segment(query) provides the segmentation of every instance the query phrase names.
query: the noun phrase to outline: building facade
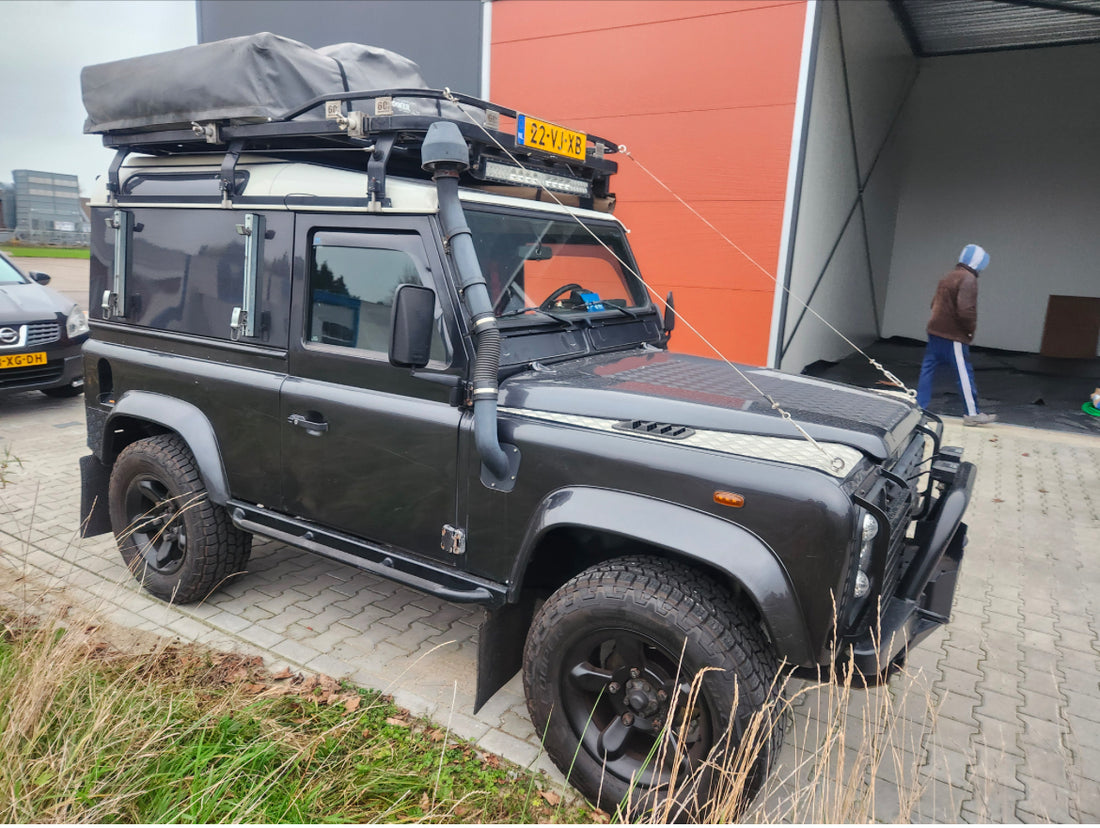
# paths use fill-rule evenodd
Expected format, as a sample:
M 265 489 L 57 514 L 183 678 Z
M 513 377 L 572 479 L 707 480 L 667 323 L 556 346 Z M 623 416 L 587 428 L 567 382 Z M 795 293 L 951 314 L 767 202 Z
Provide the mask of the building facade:
M 422 63 L 428 83 L 467 92 L 612 139 L 630 152 L 618 156 L 617 215 L 628 225 L 643 276 L 659 297 L 673 289 L 682 322 L 672 343 L 675 349 L 798 370 L 817 360 L 835 360 L 881 337 L 921 338 L 935 283 L 967 243 L 982 244 L 993 258 L 982 280 L 978 345 L 1037 352 L 1045 329 L 1058 324 L 1047 309 L 1074 297 L 1100 297 L 1100 236 L 1093 231 L 1100 199 L 1100 168 L 1093 159 L 1100 112 L 1090 101 L 1100 77 L 1100 3 L 1022 3 L 1017 0 L 887 0 L 452 0 L 238 4 L 227 0 L 198 0 L 200 41 L 267 30 L 314 44 L 351 40 L 388 47 Z
M 33 170 L 13 170 L 13 187 L 4 190 L 4 223 L 13 230 L 13 238 L 26 243 L 71 246 L 88 245 L 90 227 L 86 213 L 81 206 L 77 176 Z

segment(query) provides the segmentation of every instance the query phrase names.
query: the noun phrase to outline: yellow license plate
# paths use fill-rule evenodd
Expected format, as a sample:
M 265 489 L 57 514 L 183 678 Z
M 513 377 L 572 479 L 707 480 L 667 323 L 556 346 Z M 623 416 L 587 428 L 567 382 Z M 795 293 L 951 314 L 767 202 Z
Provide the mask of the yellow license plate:
M 517 116 L 517 145 L 583 161 L 585 158 L 586 134 L 569 130 L 557 125 L 521 114 Z
M 0 355 L 0 369 L 18 368 L 27 367 L 38 365 L 45 365 L 47 362 L 47 355 L 44 351 L 34 353 Z

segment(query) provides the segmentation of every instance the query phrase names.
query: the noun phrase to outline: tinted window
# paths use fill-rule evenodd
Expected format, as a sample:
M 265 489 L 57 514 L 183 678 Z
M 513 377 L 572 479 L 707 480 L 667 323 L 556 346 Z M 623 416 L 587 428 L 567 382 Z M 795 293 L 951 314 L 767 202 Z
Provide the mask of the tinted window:
M 144 174 L 139 173 L 128 178 L 123 187 L 123 192 L 128 195 L 147 196 L 167 195 L 176 196 L 207 196 L 212 198 L 221 196 L 220 173 Z M 242 192 L 248 180 L 248 172 L 237 171 L 234 176 L 236 185 L 235 192 Z
M 397 289 L 402 284 L 424 285 L 423 271 L 409 251 L 382 247 L 355 247 L 324 243 L 324 235 L 318 235 L 313 246 L 310 279 L 310 311 L 307 329 L 309 342 L 347 347 L 384 355 L 389 351 L 392 306 Z M 432 346 L 432 360 L 447 363 L 449 356 L 442 330 L 442 316 L 437 300 L 436 313 L 437 324 Z
M 124 323 L 170 331 L 220 339 L 230 339 L 233 309 L 243 304 L 245 239 L 236 228 L 245 222 L 245 211 L 173 208 L 139 208 L 132 210 L 134 229 L 131 239 L 132 260 L 127 283 L 127 309 Z M 258 271 L 256 336 L 243 341 L 286 347 L 288 340 L 292 222 L 291 214 L 272 212 L 266 215 L 267 236 L 263 243 L 263 260 Z M 93 315 L 102 319 L 98 298 L 112 285 L 114 233 L 103 221 L 112 211 L 98 207 L 92 225 L 92 277 Z

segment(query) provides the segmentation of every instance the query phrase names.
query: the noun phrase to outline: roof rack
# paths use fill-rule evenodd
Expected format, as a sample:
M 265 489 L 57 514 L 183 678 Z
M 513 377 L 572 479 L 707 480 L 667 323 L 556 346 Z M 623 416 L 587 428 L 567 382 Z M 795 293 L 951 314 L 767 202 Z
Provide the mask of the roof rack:
M 126 155 L 133 151 L 154 155 L 198 154 L 225 151 L 220 176 L 223 202 L 233 199 L 238 183 L 234 168 L 241 153 L 253 152 L 291 158 L 295 153 L 316 153 L 312 160 L 352 169 L 361 169 L 367 155 L 368 198 L 386 207 L 385 182 L 387 173 L 426 178 L 420 167 L 420 145 L 430 125 L 441 120 L 454 122 L 471 147 L 471 167 L 466 174 L 481 184 L 499 184 L 560 191 L 578 197 L 581 206 L 590 206 L 594 199 L 610 199 L 609 182 L 619 165 L 605 156 L 617 152 L 617 146 L 609 140 L 564 129 L 491 102 L 446 90 L 415 88 L 332 93 L 312 98 L 272 120 L 248 123 L 226 121 L 193 122 L 191 128 L 115 131 L 103 134 L 104 146 L 118 150 L 108 172 L 108 190 L 115 199 L 120 194 L 119 171 Z M 531 145 L 530 129 L 547 130 L 566 141 L 572 155 Z M 516 119 L 516 134 L 500 130 L 500 116 Z M 326 118 L 301 117 L 323 106 Z M 521 170 L 495 142 L 504 147 L 523 165 Z M 365 102 L 365 109 L 353 109 L 352 102 Z

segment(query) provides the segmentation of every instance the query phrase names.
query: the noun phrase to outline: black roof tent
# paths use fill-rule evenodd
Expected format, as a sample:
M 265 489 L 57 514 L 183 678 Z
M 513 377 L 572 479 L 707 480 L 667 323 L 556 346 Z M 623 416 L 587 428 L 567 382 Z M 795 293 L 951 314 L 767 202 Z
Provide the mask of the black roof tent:
M 103 134 L 103 144 L 118 151 L 107 176 L 111 198 L 120 199 L 119 170 L 129 152 L 160 155 L 224 153 L 220 178 L 224 201 L 233 197 L 238 184 L 234 169 L 241 153 L 252 152 L 290 159 L 309 153 L 311 162 L 367 172 L 369 179 L 368 199 L 385 205 L 386 174 L 427 177 L 420 167 L 420 146 L 430 125 L 442 119 L 455 123 L 471 149 L 471 167 L 466 175 L 468 184 L 489 183 L 567 193 L 587 207 L 597 198 L 610 204 L 609 180 L 618 164 L 604 157 L 618 151 L 612 142 L 537 120 L 495 103 L 426 86 L 415 62 L 387 50 L 349 42 L 315 49 L 303 43 L 268 33 L 261 33 L 87 67 L 81 73 L 82 95 L 88 115 L 84 132 Z M 516 135 L 501 130 L 501 117 L 516 119 Z M 543 143 L 532 147 L 534 124 Z

